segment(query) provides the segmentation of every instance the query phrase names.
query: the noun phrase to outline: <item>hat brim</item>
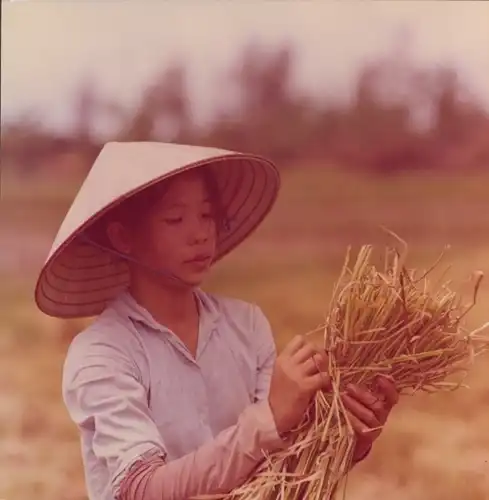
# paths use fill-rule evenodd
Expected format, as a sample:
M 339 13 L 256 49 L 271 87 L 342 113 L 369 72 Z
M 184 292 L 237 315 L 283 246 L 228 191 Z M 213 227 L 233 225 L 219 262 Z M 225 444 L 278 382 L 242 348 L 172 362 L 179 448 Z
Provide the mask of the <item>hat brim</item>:
M 260 224 L 273 207 L 280 189 L 280 176 L 274 165 L 266 159 L 251 155 L 236 154 L 218 157 L 184 166 L 155 178 L 134 190 L 115 199 L 78 226 L 62 241 L 55 242 L 52 251 L 39 275 L 35 291 L 36 304 L 45 314 L 60 318 L 76 318 L 96 316 L 101 313 L 110 301 L 129 284 L 129 272 L 127 264 L 123 259 L 88 243 L 80 237 L 98 220 L 116 205 L 131 196 L 170 177 L 191 169 L 205 166 L 213 170 L 217 181 L 222 204 L 229 221 L 229 230 L 218 234 L 215 261 L 219 260 L 245 240 Z

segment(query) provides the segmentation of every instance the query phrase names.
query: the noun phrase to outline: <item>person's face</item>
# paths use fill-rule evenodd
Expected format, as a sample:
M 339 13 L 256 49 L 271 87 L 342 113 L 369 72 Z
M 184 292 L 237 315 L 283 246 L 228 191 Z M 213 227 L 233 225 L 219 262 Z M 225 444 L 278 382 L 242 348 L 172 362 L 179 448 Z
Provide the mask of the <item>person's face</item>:
M 153 269 L 167 271 L 192 286 L 198 286 L 206 275 L 211 265 L 216 249 L 216 224 L 212 205 L 202 176 L 194 172 L 180 174 L 170 181 L 162 194 L 136 227 L 122 238 L 126 243 L 128 253 L 140 262 Z M 141 268 L 135 267 L 134 272 L 146 272 Z

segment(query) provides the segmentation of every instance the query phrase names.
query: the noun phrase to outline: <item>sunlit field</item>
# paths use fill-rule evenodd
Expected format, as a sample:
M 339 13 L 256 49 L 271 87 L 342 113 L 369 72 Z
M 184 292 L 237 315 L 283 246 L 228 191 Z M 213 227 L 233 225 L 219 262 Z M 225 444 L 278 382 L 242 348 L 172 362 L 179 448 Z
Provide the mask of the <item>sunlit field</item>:
M 470 292 L 470 273 L 479 268 L 488 275 L 469 321 L 474 326 L 489 320 L 489 176 L 440 177 L 417 174 L 382 179 L 311 167 L 284 173 L 282 197 L 269 219 L 248 242 L 217 266 L 205 288 L 258 303 L 267 314 L 274 328 L 279 349 L 294 334 L 309 331 L 322 322 L 334 281 L 340 270 L 347 246 L 352 244 L 355 251 L 362 242 L 382 245 L 393 242 L 378 226 L 384 225 L 406 239 L 410 246 L 410 266 L 424 268 L 433 263 L 447 243 L 452 245 L 443 262 L 452 266 L 448 276 L 465 291 Z M 32 298 L 33 282 L 64 212 L 76 190 L 77 184 L 49 185 L 6 178 L 2 187 L 2 208 L 0 214 L 0 389 L 0 500 L 81 500 L 86 498 L 76 430 L 68 418 L 61 400 L 60 379 L 63 357 L 71 339 L 82 326 L 82 322 L 63 322 L 46 317 L 36 311 Z M 486 414 L 489 409 L 489 357 L 478 359 L 468 381 L 471 388 L 444 395 L 418 395 L 403 399 L 370 457 L 352 472 L 348 480 L 347 500 L 371 500 L 382 496 L 391 500 L 487 500 L 489 496 L 489 427 Z

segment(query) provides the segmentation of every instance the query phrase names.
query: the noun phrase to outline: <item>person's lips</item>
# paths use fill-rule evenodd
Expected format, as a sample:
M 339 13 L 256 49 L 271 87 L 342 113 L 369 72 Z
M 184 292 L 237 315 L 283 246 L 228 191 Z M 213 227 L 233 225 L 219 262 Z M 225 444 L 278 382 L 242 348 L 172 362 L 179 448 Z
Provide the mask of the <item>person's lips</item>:
M 190 264 L 206 264 L 210 262 L 212 258 L 209 254 L 199 254 L 192 258 L 185 261 L 185 263 Z

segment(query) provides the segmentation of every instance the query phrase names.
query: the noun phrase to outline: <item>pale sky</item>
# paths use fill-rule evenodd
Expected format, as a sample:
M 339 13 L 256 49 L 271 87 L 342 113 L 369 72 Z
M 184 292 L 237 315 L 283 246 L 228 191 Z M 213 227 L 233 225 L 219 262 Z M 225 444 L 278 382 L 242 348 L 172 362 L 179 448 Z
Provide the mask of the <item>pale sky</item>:
M 392 50 L 401 29 L 413 35 L 408 57 L 426 67 L 449 63 L 459 70 L 474 92 L 489 106 L 489 1 L 409 1 L 341 2 L 326 0 L 232 0 L 152 0 L 26 0 L 2 4 L 2 69 L 1 108 L 3 121 L 31 109 L 52 126 L 63 126 L 69 122 L 74 92 L 85 76 L 91 75 L 103 94 L 128 105 L 137 101 L 139 89 L 165 64 L 181 55 L 187 61 L 191 79 L 191 92 L 198 116 L 202 117 L 225 95 L 222 77 L 248 40 L 257 39 L 271 45 L 289 39 L 298 50 L 297 75 L 300 86 L 318 95 L 346 98 L 361 63 Z

